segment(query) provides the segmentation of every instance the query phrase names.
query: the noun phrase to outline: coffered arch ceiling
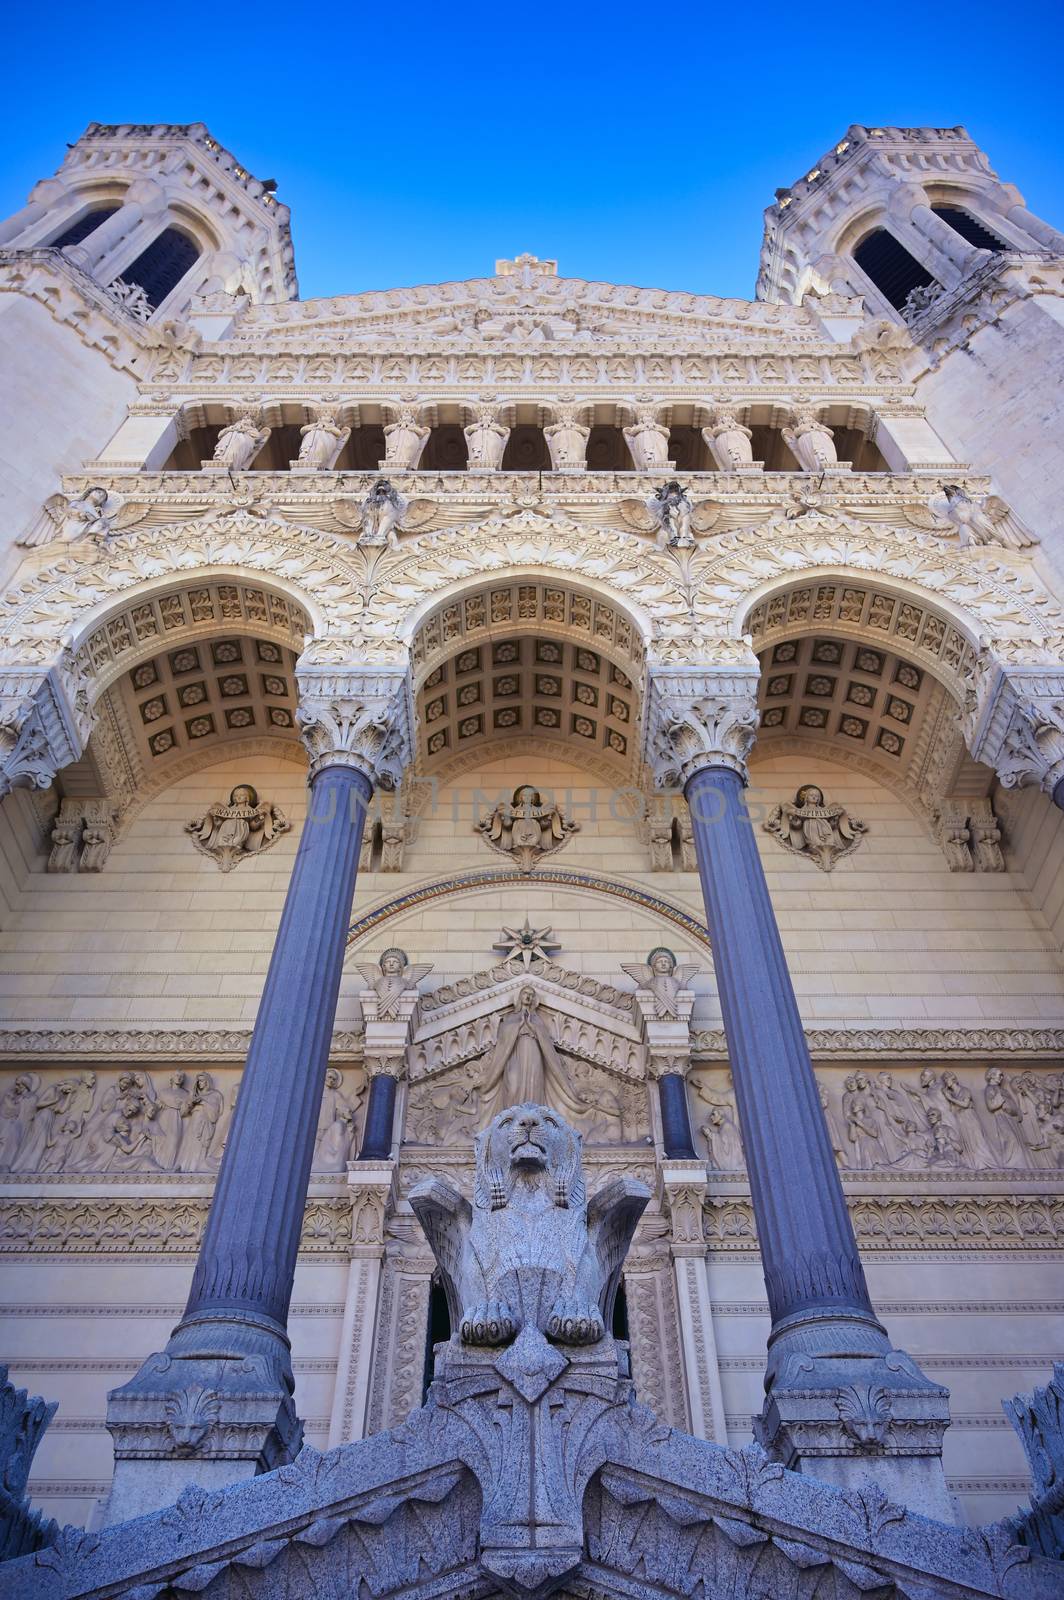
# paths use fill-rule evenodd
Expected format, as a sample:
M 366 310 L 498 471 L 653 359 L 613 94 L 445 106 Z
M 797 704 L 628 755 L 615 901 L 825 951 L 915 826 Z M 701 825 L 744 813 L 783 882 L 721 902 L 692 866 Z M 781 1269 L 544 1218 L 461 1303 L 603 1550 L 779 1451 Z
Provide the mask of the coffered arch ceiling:
M 453 766 L 455 758 L 501 741 L 551 742 L 553 754 L 562 742 L 579 761 L 579 751 L 628 777 L 639 762 L 639 724 L 644 676 L 644 653 L 640 632 L 631 619 L 612 603 L 568 585 L 531 577 L 499 580 L 445 602 L 425 619 L 412 643 L 418 718 L 418 766 L 428 774 Z
M 882 770 L 892 784 L 919 793 L 924 800 L 958 786 L 971 794 L 986 794 L 993 775 L 967 756 L 961 731 L 959 694 L 975 663 L 975 648 L 949 619 L 917 600 L 870 584 L 807 581 L 758 603 L 747 622 L 761 666 L 759 748 L 768 755 L 775 746 L 799 747 L 803 741 L 866 768 Z

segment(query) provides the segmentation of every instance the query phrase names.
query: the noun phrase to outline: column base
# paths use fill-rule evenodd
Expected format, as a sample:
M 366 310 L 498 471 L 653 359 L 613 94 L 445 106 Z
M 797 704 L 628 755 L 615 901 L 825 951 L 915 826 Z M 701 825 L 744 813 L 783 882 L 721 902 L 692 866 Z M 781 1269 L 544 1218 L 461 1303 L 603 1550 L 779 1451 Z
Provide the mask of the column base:
M 150 1355 L 130 1382 L 109 1393 L 106 1422 L 114 1443 L 115 1472 L 104 1520 L 108 1526 L 172 1504 L 189 1483 L 214 1488 L 272 1470 L 294 1459 L 303 1444 L 303 1426 L 295 1411 L 288 1342 L 282 1333 L 257 1319 L 216 1314 L 179 1325 L 165 1351 Z
M 896 1503 L 948 1523 L 958 1521 L 958 1512 L 945 1481 L 941 1458 L 943 1433 L 949 1425 L 949 1391 L 926 1377 L 907 1353 L 893 1348 L 877 1322 L 856 1317 L 796 1317 L 770 1344 L 764 1409 L 754 1423 L 755 1438 L 772 1457 L 790 1469 L 844 1487 L 856 1487 L 862 1478 L 871 1477 Z

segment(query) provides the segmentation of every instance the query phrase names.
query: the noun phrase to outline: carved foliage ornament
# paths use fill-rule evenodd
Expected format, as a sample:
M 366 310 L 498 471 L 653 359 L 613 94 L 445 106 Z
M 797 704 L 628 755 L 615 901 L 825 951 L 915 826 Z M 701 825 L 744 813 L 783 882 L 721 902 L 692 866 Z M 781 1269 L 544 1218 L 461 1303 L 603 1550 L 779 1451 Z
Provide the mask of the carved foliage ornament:
M 840 804 L 827 802 L 823 792 L 817 785 L 803 785 L 797 792 L 793 802 L 786 801 L 776 806 L 763 826 L 790 853 L 812 860 L 821 871 L 830 872 L 838 861 L 857 849 L 867 831 L 866 824 L 854 817 Z
M 280 808 L 271 802 L 260 801 L 256 790 L 251 785 L 239 785 L 231 791 L 228 802 L 213 802 L 203 814 L 185 825 L 185 832 L 191 835 L 195 848 L 214 860 L 219 870 L 227 873 L 242 862 L 271 848 L 281 836 L 291 830 L 291 825 Z

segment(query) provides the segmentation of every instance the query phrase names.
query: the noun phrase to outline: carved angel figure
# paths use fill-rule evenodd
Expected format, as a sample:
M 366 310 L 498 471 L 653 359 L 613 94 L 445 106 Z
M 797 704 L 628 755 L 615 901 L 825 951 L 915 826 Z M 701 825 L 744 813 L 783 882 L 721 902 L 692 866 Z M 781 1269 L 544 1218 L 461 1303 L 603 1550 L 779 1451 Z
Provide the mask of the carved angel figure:
M 650 1194 L 645 1185 L 624 1176 L 613 1179 L 588 1203 L 582 1167 L 580 1135 L 548 1107 L 529 1103 L 504 1109 L 475 1140 L 475 1177 L 473 1205 L 447 1180 L 433 1176 L 414 1187 L 409 1198 L 439 1265 L 453 1326 L 463 1344 L 498 1346 L 509 1344 L 526 1327 L 564 1344 L 592 1344 L 602 1339 L 610 1323 L 623 1261 Z
M 350 427 L 344 427 L 338 419 L 336 406 L 320 405 L 316 419 L 300 427 L 301 441 L 298 460 L 301 467 L 309 469 L 328 470 L 333 467 L 351 433 Z
M 655 535 L 657 548 L 690 548 L 695 543 L 693 534 L 710 532 L 720 519 L 721 512 L 718 506 L 706 499 L 693 506 L 686 491 L 678 481 L 672 480 L 661 485 L 652 495 L 642 499 L 629 498 L 621 501 L 618 508 L 623 521 L 634 530 Z
M 823 872 L 831 871 L 837 861 L 857 848 L 867 830 L 866 824 L 851 816 L 843 806 L 836 803 L 828 804 L 822 791 L 817 785 L 804 785 L 798 791 L 793 802 L 784 802 L 774 808 L 764 826 L 765 830 L 775 835 L 785 849 L 812 859 Z
M 221 430 L 213 454 L 213 462 L 235 471 L 245 470 L 249 468 L 269 437 L 271 429 L 261 424 L 259 418 L 251 412 L 245 412 Z
M 678 964 L 675 954 L 666 947 L 657 947 L 649 953 L 645 963 L 622 964 L 622 969 L 641 989 L 649 991 L 653 997 L 658 1017 L 677 1019 L 680 1015 L 679 992 L 689 988 L 691 978 L 701 970 L 697 963 Z
M 405 951 L 394 946 L 383 952 L 377 963 L 356 963 L 368 989 L 377 995 L 377 1017 L 383 1020 L 393 1019 L 398 1015 L 400 1002 L 404 994 L 416 988 L 432 969 L 432 964 L 411 964 Z
M 1029 533 L 1004 500 L 995 495 L 971 496 L 958 484 L 945 484 L 941 493 L 928 498 L 928 507 L 931 517 L 930 531 L 943 532 L 943 524 L 948 524 L 956 531 L 962 548 L 994 544 L 1016 550 L 1034 547 L 1039 541 Z M 918 520 L 910 511 L 910 520 Z
M 101 486 L 93 486 L 72 500 L 60 493 L 53 494 L 44 503 L 42 515 L 33 528 L 16 542 L 22 548 L 35 548 L 58 541 L 73 543 L 90 538 L 103 540 L 140 520 L 144 514 L 144 508 L 135 504 L 125 508 L 125 498 Z
M 579 824 L 565 818 L 558 805 L 545 803 L 539 791 L 528 784 L 515 788 L 511 801 L 500 801 L 491 813 L 475 825 L 474 831 L 478 832 L 489 846 L 500 854 L 509 855 L 522 872 L 530 872 L 541 858 L 561 848 L 572 833 L 579 830 Z
M 291 824 L 277 806 L 269 802 L 260 802 L 256 791 L 251 785 L 239 785 L 231 792 L 228 802 L 214 802 L 202 816 L 186 824 L 185 831 L 191 835 L 196 848 L 214 859 L 220 870 L 229 871 L 242 861 L 270 847 L 277 838 L 291 829 Z
M 394 548 L 398 545 L 397 529 L 401 524 L 408 508 L 408 501 L 385 479 L 379 479 L 369 492 L 360 509 L 361 532 L 357 542 L 359 546 L 380 546 L 389 545 Z

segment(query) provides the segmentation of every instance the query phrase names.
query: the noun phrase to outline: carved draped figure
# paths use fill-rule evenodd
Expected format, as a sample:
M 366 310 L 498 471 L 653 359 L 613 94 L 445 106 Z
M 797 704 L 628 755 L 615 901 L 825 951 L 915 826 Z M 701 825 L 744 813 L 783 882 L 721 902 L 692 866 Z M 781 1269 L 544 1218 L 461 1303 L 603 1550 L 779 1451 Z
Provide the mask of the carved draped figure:
M 585 1117 L 591 1099 L 579 1090 L 561 1059 L 544 1018 L 538 1014 L 538 1003 L 533 995 L 530 1001 L 522 994 L 515 1009 L 503 1017 L 493 1050 L 486 1060 L 481 1085 L 481 1126 L 486 1125 L 506 1107 L 528 1103 L 548 1105 L 570 1117 Z

